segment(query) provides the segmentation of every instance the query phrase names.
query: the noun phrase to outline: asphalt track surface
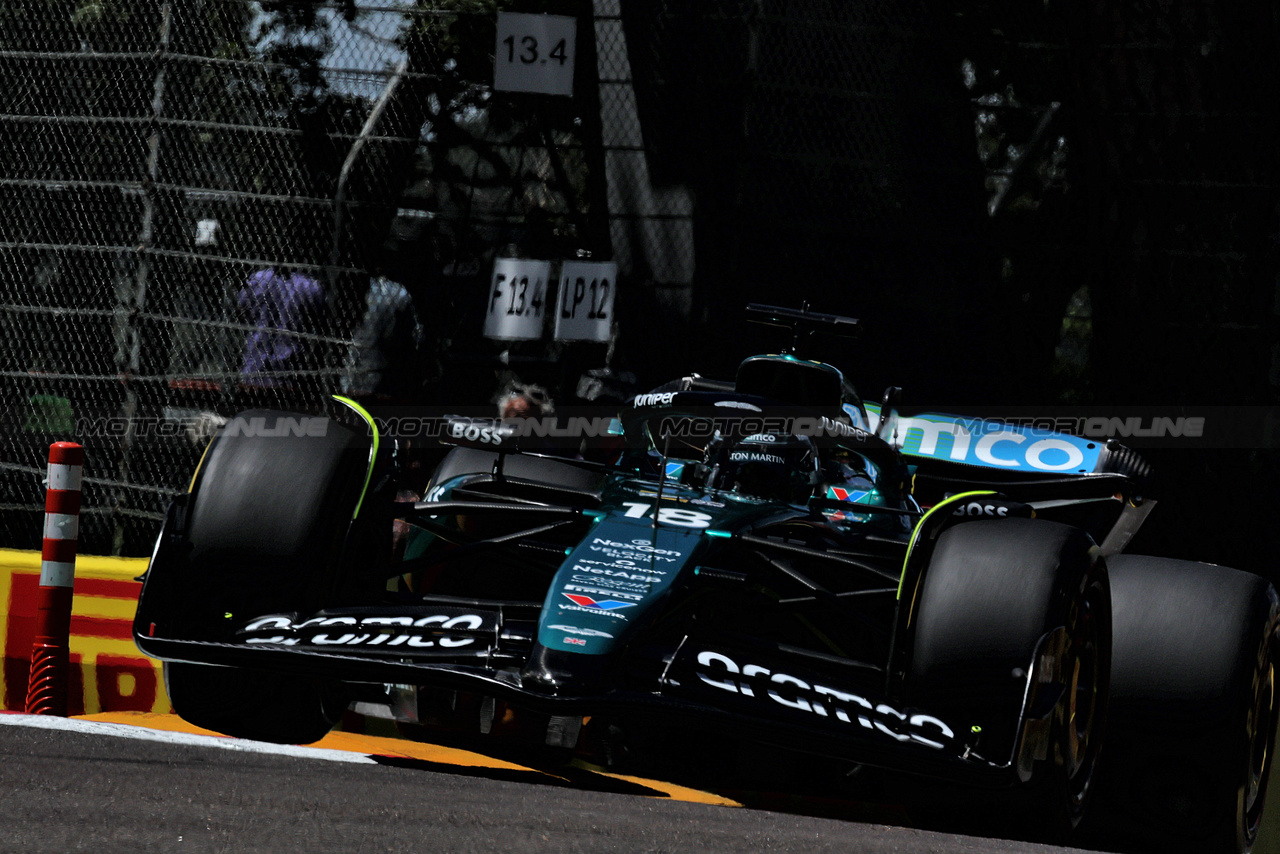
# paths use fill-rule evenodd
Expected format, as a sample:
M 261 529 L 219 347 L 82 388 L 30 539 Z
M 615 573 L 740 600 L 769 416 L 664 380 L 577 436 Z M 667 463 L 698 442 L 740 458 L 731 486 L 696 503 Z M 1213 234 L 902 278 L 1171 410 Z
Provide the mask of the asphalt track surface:
M 110 723 L 0 715 L 0 852 L 280 852 L 582 852 L 856 852 L 868 854 L 986 854 L 990 852 L 1062 852 L 1068 849 L 944 834 L 888 825 L 841 821 L 731 806 L 724 798 L 632 778 L 586 775 L 592 780 L 568 780 L 463 752 L 374 755 L 362 751 L 398 752 L 391 739 L 338 738 L 338 749 L 295 748 L 276 753 L 273 746 Z

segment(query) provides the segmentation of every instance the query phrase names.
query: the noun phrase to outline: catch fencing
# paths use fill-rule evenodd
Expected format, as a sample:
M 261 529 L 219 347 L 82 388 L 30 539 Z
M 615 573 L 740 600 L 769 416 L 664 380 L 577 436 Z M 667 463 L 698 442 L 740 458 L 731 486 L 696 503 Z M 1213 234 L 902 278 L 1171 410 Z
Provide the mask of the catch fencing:
M 41 462 L 51 440 L 79 440 L 87 449 L 81 546 L 91 553 L 146 554 L 167 500 L 184 488 L 218 419 L 251 406 L 307 407 L 333 393 L 358 391 L 371 276 L 383 275 L 407 287 L 422 327 L 406 352 L 401 398 L 469 394 L 484 403 L 497 391 L 497 348 L 480 339 L 479 307 L 495 255 L 611 259 L 594 11 L 590 2 L 470 3 L 368 3 L 130 2 L 59 7 L 7 0 L 0 5 L 0 205 L 0 395 L 0 543 L 20 547 L 38 546 Z M 494 92 L 495 12 L 509 6 L 528 13 L 550 12 L 578 21 L 572 97 Z M 611 110 L 627 75 L 618 17 L 601 10 L 601 48 L 612 52 Z M 447 359 L 465 381 L 441 388 Z M 546 362 L 545 346 L 524 346 L 529 360 Z M 613 135 L 635 147 L 624 129 Z
M 184 488 L 217 420 L 248 406 L 307 408 L 331 393 L 362 390 L 371 276 L 400 282 L 421 326 L 394 361 L 405 368 L 394 395 L 425 403 L 488 405 L 509 379 L 540 383 L 566 403 L 589 368 L 636 372 L 640 386 L 691 370 L 722 377 L 756 340 L 741 332 L 744 301 L 799 303 L 870 319 L 851 377 L 870 397 L 892 382 L 921 402 L 1052 394 L 1054 402 L 1265 403 L 1280 399 L 1276 304 L 1278 65 L 1276 12 L 1267 5 L 1204 0 L 1017 3 L 784 0 L 339 0 L 335 2 L 137 0 L 52 6 L 30 0 L 0 0 L 0 417 L 0 546 L 38 545 L 43 458 L 52 440 L 79 441 L 86 449 L 81 545 L 87 553 L 147 554 L 166 502 Z M 489 341 L 481 335 L 494 258 L 614 261 L 619 271 L 617 322 L 606 345 Z M 498 39 L 499 13 L 552 14 L 575 22 L 570 96 L 496 89 L 498 66 L 560 64 L 559 56 Z M 290 294 L 285 318 L 247 287 L 253 276 Z M 1274 452 L 1248 472 L 1275 471 Z

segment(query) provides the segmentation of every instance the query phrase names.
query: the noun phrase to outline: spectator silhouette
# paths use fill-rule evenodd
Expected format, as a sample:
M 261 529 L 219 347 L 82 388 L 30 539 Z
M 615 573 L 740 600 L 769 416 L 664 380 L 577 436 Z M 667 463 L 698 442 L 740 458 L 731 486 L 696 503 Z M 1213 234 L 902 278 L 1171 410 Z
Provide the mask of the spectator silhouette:
M 347 379 L 344 383 L 345 391 L 356 399 L 372 403 L 395 404 L 415 402 L 420 396 L 425 375 L 424 362 L 426 358 L 424 329 L 409 292 L 402 284 L 384 276 L 376 276 L 371 279 L 362 321 L 353 338 L 347 361 Z
M 253 273 L 239 293 L 237 303 L 242 316 L 256 328 L 247 336 L 240 374 L 241 395 L 248 404 L 274 407 L 299 405 L 306 389 L 316 388 L 316 382 L 302 383 L 301 378 L 315 372 L 319 366 L 314 342 L 303 336 L 317 334 L 327 310 L 323 290 L 317 280 L 296 269 L 269 267 Z

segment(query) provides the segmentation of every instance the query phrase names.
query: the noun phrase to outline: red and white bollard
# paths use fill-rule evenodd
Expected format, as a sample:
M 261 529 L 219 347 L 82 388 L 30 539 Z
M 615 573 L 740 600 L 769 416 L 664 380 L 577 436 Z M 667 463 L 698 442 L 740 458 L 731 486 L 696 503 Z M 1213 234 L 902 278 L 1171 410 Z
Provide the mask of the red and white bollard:
M 50 446 L 42 554 L 42 566 L 37 601 L 37 616 L 25 712 L 31 714 L 66 716 L 69 661 L 69 633 L 72 608 L 84 448 L 72 442 L 57 442 Z

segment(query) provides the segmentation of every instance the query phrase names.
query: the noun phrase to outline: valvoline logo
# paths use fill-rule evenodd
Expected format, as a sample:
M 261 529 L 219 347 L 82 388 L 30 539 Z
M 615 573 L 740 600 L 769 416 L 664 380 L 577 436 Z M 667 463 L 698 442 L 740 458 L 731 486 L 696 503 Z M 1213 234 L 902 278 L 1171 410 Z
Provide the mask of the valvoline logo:
M 615 610 L 632 606 L 637 603 L 629 602 L 623 602 L 615 600 L 597 600 L 589 596 L 579 594 L 561 593 L 567 598 L 577 605 L 583 607 L 604 610 Z

